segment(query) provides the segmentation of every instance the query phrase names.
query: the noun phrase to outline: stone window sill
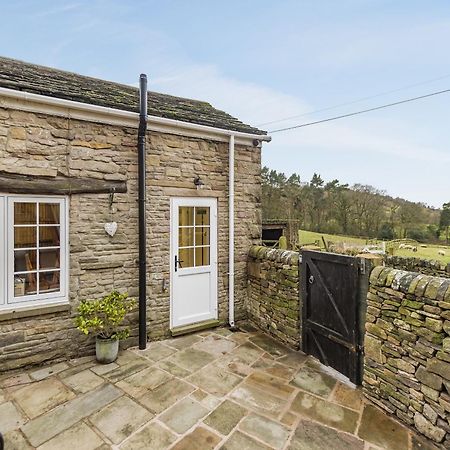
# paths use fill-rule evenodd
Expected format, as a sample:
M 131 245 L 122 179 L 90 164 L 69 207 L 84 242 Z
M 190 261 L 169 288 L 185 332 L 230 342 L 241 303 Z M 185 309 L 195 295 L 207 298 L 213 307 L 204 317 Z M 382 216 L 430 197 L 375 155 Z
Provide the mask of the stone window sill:
M 63 302 L 44 305 L 40 305 L 23 307 L 19 307 L 4 309 L 0 309 L 0 322 L 3 321 L 11 320 L 29 317 L 38 316 L 60 312 L 70 311 L 70 304 L 65 301 Z

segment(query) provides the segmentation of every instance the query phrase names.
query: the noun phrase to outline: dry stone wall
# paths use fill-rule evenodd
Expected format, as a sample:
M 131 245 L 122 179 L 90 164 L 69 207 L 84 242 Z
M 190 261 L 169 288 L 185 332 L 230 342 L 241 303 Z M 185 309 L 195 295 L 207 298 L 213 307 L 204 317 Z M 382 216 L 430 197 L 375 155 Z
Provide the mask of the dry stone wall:
M 436 277 L 379 266 L 371 271 L 369 291 L 367 297 L 364 376 L 363 388 L 366 396 L 375 403 L 413 427 L 422 434 L 450 449 L 450 279 Z
M 299 252 L 287 251 L 259 246 L 253 246 L 249 252 L 248 269 L 248 299 L 247 308 L 249 320 L 256 326 L 275 337 L 292 348 L 299 349 L 301 344 L 301 305 L 299 289 Z
M 385 256 L 385 265 L 393 268 L 421 273 L 423 274 L 441 277 L 450 277 L 450 263 L 446 264 L 440 261 L 410 257 L 390 256 Z
M 127 181 L 127 193 L 116 194 L 111 213 L 108 194 L 82 194 L 69 196 L 69 241 L 70 251 L 69 306 L 66 310 L 14 319 L 0 316 L 0 371 L 93 352 L 93 340 L 84 338 L 74 327 L 73 320 L 79 300 L 100 297 L 115 289 L 129 292 L 131 296 L 138 296 L 138 264 L 137 153 L 137 129 L 102 124 L 2 108 L 0 99 L 0 171 L 16 174 L 48 176 L 50 182 L 58 173 L 74 177 L 90 177 L 102 180 Z M 147 164 L 148 296 L 147 300 L 148 332 L 150 339 L 158 339 L 169 335 L 170 315 L 170 238 L 170 197 L 209 195 L 218 199 L 218 284 L 219 318 L 224 323 L 228 316 L 228 144 L 161 133 L 151 132 L 147 137 Z M 247 281 L 246 267 L 249 248 L 260 241 L 261 225 L 261 165 L 259 148 L 237 145 L 235 157 L 236 164 L 235 205 L 236 210 L 235 243 L 235 274 L 236 319 L 244 318 Z M 131 338 L 125 345 L 137 342 L 137 311 L 129 317 L 131 328 Z M 118 230 L 114 237 L 109 237 L 102 226 L 112 220 L 118 222 Z M 205 189 L 199 194 L 192 181 L 199 175 L 205 184 Z

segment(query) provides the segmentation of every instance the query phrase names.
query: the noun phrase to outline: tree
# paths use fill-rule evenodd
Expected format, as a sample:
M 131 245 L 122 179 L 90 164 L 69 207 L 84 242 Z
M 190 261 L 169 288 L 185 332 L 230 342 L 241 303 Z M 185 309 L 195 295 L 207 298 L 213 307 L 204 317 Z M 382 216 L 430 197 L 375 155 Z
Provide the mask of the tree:
M 450 202 L 443 204 L 443 207 L 440 216 L 439 225 L 439 229 L 445 232 L 446 241 L 447 245 L 449 243 L 449 239 L 450 217 Z
M 309 182 L 301 182 L 300 174 L 294 173 L 289 176 L 264 166 L 261 173 L 262 183 L 263 219 L 295 220 L 297 228 L 334 234 L 357 235 L 368 237 L 379 237 L 385 239 L 391 239 L 397 237 L 414 237 L 429 241 L 435 241 L 438 228 L 440 213 L 442 217 L 441 231 L 450 234 L 449 225 L 445 225 L 450 203 L 446 204 L 443 212 L 425 205 L 387 196 L 384 192 L 370 185 L 356 184 L 350 187 L 346 184 L 341 184 L 337 178 L 326 183 L 318 173 L 314 174 Z
M 378 238 L 384 240 L 390 240 L 394 239 L 394 231 L 392 226 L 391 223 L 383 223 L 378 233 Z

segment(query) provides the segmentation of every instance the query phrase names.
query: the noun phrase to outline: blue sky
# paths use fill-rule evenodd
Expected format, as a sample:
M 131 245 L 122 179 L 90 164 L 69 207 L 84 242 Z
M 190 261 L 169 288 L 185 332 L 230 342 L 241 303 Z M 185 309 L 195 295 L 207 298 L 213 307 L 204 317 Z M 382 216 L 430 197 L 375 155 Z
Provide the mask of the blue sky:
M 450 3 L 446 0 L 427 2 L 415 0 L 326 0 L 296 1 L 242 0 L 238 1 L 176 0 L 159 1 L 139 0 L 84 0 L 62 1 L 1 0 L 0 55 L 130 84 L 136 84 L 140 72 L 148 73 L 150 90 L 205 100 L 253 125 L 302 114 L 393 90 L 399 91 L 337 108 L 261 127 L 271 130 L 370 107 L 450 87 L 450 60 L 447 55 L 450 38 Z M 263 163 L 289 174 L 295 170 L 305 182 L 317 171 L 327 180 L 337 178 L 343 182 L 371 184 L 391 194 L 437 206 L 450 200 L 450 136 L 449 117 L 450 93 L 432 98 L 343 120 L 273 135 L 273 142 L 263 148 Z

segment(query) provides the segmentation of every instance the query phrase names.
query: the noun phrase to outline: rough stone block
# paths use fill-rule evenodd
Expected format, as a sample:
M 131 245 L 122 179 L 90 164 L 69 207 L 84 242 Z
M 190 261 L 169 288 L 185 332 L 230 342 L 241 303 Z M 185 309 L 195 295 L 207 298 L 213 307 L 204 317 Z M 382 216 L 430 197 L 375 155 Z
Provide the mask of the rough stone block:
M 417 412 L 414 416 L 414 423 L 417 429 L 423 434 L 429 438 L 436 442 L 442 442 L 445 436 L 446 432 L 440 428 L 436 427 L 421 414 Z

